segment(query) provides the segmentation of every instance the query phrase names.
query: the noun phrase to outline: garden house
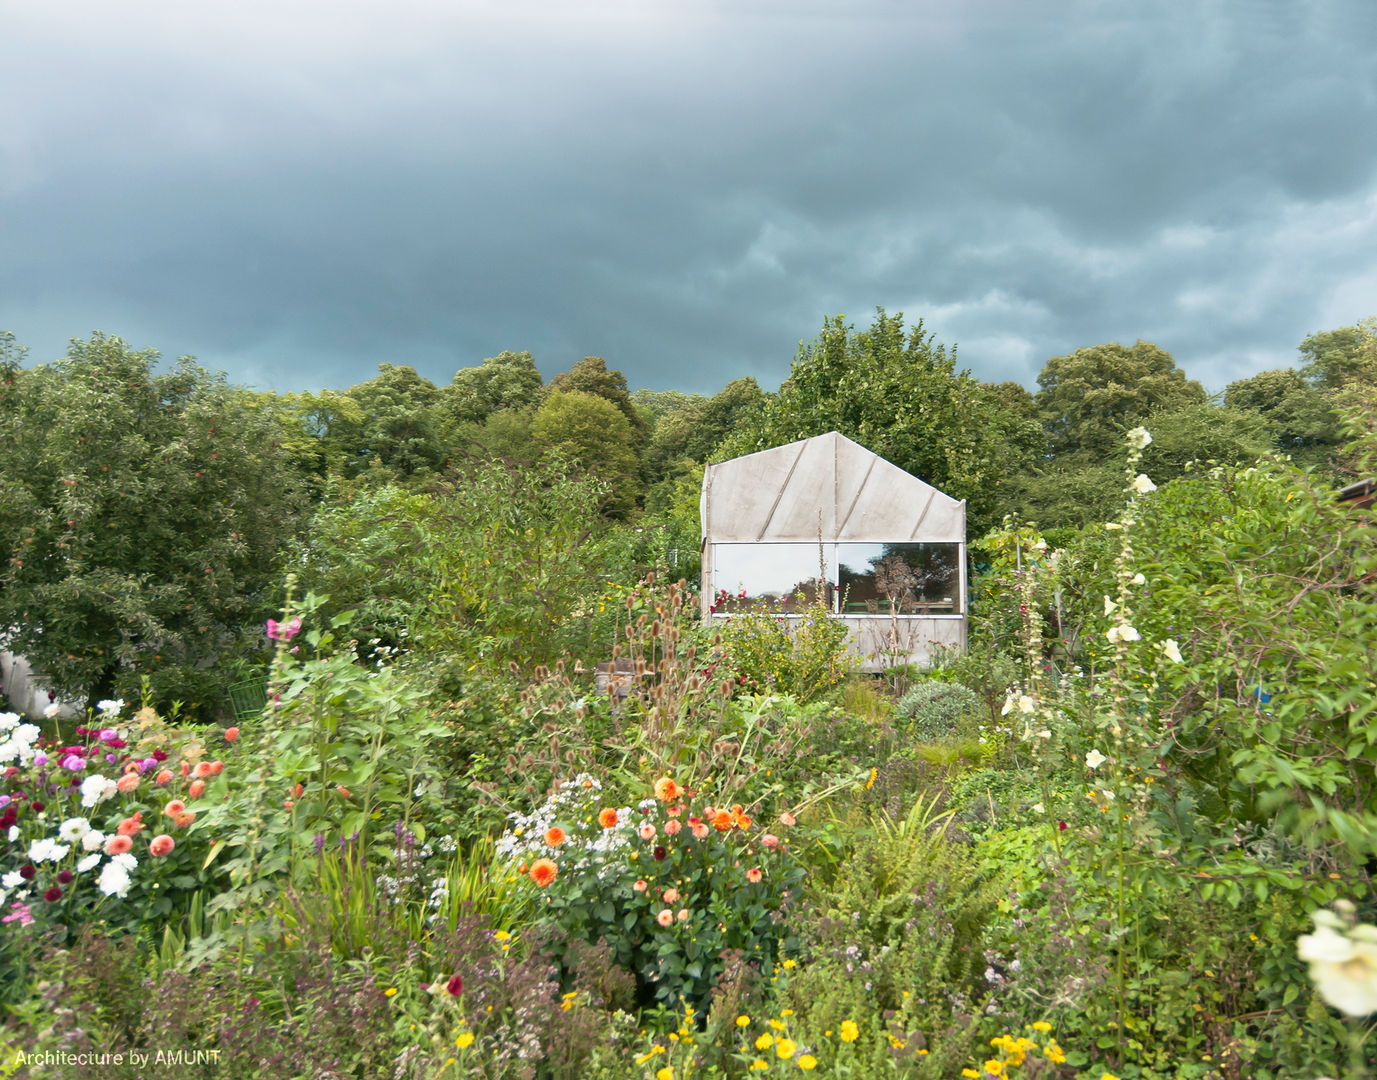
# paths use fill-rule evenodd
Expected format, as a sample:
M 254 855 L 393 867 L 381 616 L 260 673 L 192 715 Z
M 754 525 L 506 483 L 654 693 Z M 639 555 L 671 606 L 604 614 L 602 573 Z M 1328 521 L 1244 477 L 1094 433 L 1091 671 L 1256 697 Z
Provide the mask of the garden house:
M 835 431 L 706 467 L 699 501 L 703 536 L 702 599 L 704 618 L 721 619 L 738 612 L 766 610 L 795 620 L 819 605 L 847 622 L 851 631 L 850 647 L 867 671 L 895 664 L 931 662 L 937 649 L 965 649 L 967 603 L 965 505 Z

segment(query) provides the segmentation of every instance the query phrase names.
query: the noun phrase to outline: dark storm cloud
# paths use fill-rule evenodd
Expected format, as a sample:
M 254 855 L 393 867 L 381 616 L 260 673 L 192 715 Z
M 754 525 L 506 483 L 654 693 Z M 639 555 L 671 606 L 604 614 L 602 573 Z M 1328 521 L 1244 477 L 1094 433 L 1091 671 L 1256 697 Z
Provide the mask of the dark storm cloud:
M 983 378 L 1032 382 L 1047 357 L 1098 341 L 1153 339 L 1213 388 L 1264 367 L 1289 364 L 1303 335 L 1377 314 L 1377 7 L 1353 2 L 1027 3 L 600 4 L 584 12 L 566 3 L 141 5 L 131 13 L 97 5 L 0 3 L 11 58 L 0 74 L 0 319 L 44 361 L 96 325 L 169 354 L 191 352 L 240 381 L 286 389 L 346 386 L 370 377 L 379 361 L 411 364 L 437 381 L 504 348 L 532 350 L 548 376 L 589 352 L 603 355 L 636 385 L 711 392 L 743 373 L 777 385 L 800 339 L 838 311 L 864 324 L 877 303 L 921 318 Z

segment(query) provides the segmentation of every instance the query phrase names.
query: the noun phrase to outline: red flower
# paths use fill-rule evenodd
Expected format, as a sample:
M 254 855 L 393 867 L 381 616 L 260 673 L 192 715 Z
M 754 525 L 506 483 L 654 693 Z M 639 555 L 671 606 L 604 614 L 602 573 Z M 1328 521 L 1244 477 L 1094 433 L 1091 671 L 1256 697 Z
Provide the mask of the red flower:
M 68 870 L 63 870 L 57 875 L 57 879 L 60 884 L 67 884 L 71 882 L 73 878 L 72 872 Z
M 461 976 L 457 974 L 449 979 L 446 985 L 447 992 L 452 996 L 457 997 L 463 992 L 463 982 Z
M 60 888 L 54 886 L 45 891 L 44 895 L 44 899 L 49 902 L 55 902 L 60 899 L 63 894 Z
M 36 867 L 31 864 L 26 864 L 21 868 L 19 872 L 22 878 L 26 880 L 30 880 L 36 876 Z
M 653 856 L 656 861 L 663 861 L 667 856 L 667 850 L 662 846 L 656 846 L 653 852 Z

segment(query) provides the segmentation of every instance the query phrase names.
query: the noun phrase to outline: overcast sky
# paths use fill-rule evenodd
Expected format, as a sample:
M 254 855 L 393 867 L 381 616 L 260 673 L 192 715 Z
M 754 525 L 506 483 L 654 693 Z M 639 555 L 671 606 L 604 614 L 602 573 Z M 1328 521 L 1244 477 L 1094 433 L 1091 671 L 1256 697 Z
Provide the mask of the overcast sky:
M 865 326 L 877 304 L 924 322 L 978 377 L 1030 386 L 1048 357 L 1105 341 L 1153 340 L 1212 390 L 1261 369 L 1293 364 L 1302 337 L 1377 314 L 1377 3 L 1372 0 L 501 0 L 263 0 L 147 2 L 0 0 L 0 323 L 46 362 L 95 328 L 226 371 L 232 381 L 285 391 L 347 386 L 372 377 L 380 361 L 411 365 L 438 383 L 504 349 L 530 349 L 547 378 L 588 354 L 601 355 L 636 387 L 712 392 L 746 373 L 776 389 L 798 347 L 837 312 Z

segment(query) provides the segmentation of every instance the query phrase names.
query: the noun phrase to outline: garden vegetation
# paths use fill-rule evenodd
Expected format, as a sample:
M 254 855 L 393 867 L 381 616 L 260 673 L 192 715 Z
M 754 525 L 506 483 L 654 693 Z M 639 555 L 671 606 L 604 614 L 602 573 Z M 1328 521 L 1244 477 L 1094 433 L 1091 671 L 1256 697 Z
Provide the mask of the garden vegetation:
M 1039 394 L 979 384 L 924 332 L 882 312 L 870 332 L 829 321 L 777 395 L 738 381 L 713 398 L 633 392 L 596 357 L 544 385 L 529 354 L 505 353 L 439 387 L 391 365 L 362 388 L 280 398 L 231 387 L 187 360 L 159 375 L 155 357 L 100 334 L 57 364 L 30 368 L 6 336 L 0 414 L 0 605 L 11 639 L 79 709 L 0 719 L 0 1076 L 146 1077 L 159 1053 L 184 1077 L 734 1080 L 761 1075 L 948 1080 L 1271 1080 L 1370 1076 L 1377 1008 L 1377 555 L 1371 513 L 1336 490 L 1377 470 L 1377 330 L 1371 324 L 1306 339 L 1300 371 L 1243 380 L 1216 406 L 1156 346 L 1101 346 L 1049 361 Z M 790 634 L 768 612 L 703 623 L 697 591 L 697 478 L 706 459 L 819 433 L 818 425 L 870 440 L 899 463 L 932 470 L 976 511 L 969 649 L 923 669 L 853 670 L 838 621 L 819 610 Z M 619 693 L 599 692 L 594 667 L 620 660 Z M 1211 454 L 1185 452 L 1208 428 Z

